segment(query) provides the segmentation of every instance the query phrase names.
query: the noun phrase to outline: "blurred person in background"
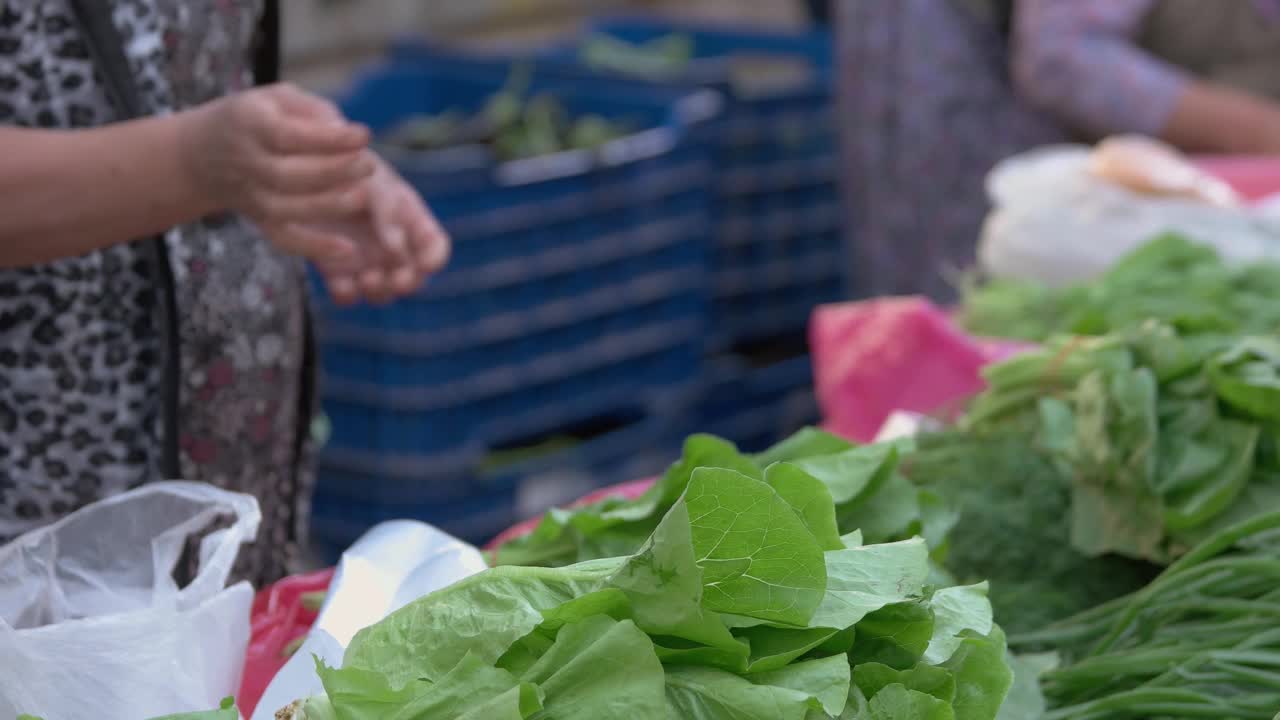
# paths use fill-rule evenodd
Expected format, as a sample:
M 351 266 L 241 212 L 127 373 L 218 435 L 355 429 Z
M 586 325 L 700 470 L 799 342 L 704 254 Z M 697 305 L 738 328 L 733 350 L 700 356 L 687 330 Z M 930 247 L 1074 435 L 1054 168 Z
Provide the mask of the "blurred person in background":
M 1189 153 L 1280 154 L 1280 0 L 1018 0 L 1014 7 L 1011 62 L 1014 84 L 1020 97 L 1051 116 L 1073 135 L 1089 140 L 1120 133 L 1139 133 L 1162 139 Z
M 1190 153 L 1275 154 L 1280 146 L 1280 0 L 900 0 L 835 0 L 839 69 L 840 120 L 854 273 L 864 294 L 923 293 L 943 302 L 955 299 L 957 274 L 972 264 L 980 229 L 989 207 L 982 181 L 997 161 L 1040 145 L 1061 142 L 1092 142 L 1112 134 L 1137 133 L 1158 137 Z
M 304 540 L 311 481 L 312 361 L 303 259 L 314 261 L 338 299 L 384 301 L 412 291 L 447 260 L 448 240 L 413 190 L 368 149 L 368 131 L 345 121 L 332 103 L 292 87 L 273 83 L 278 73 L 278 7 L 262 0 L 0 0 L 0 381 L 0 543 L 85 505 L 160 477 L 203 481 L 257 496 L 264 513 L 257 544 L 241 553 L 239 575 L 263 583 L 289 572 Z

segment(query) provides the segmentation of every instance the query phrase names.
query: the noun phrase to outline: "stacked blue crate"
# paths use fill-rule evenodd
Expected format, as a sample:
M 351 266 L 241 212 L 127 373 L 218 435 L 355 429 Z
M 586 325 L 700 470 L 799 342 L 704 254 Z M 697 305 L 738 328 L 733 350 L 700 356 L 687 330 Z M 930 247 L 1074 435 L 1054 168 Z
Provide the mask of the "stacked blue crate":
M 420 517 L 477 542 L 514 521 L 518 474 L 485 473 L 482 458 L 496 446 L 612 413 L 635 412 L 640 420 L 562 459 L 582 463 L 604 448 L 641 437 L 652 424 L 646 420 L 666 403 L 680 402 L 700 379 L 701 351 L 707 328 L 707 237 L 710 220 L 710 156 L 687 131 L 714 116 L 720 100 L 711 92 L 649 98 L 553 75 L 534 74 L 531 93 L 552 92 L 571 114 L 592 113 L 624 122 L 638 131 L 595 152 L 579 151 L 505 163 L 468 151 L 425 155 L 385 149 L 384 154 L 429 202 L 456 244 L 451 265 L 422 292 L 391 307 L 336 307 L 316 283 L 316 303 L 324 372 L 323 399 L 333 432 L 323 456 L 314 517 L 318 535 L 350 539 L 348 530 L 392 517 Z M 475 111 L 506 81 L 507 67 L 432 68 L 419 64 L 382 66 L 360 78 L 342 102 L 347 115 L 381 133 L 410 117 L 452 110 Z M 661 447 L 652 437 L 643 446 Z
M 844 299 L 851 294 L 841 223 L 838 160 L 834 122 L 832 47 L 829 35 L 822 31 L 788 33 L 675 23 L 647 18 L 623 18 L 598 21 L 576 42 L 542 50 L 542 67 L 590 83 L 603 74 L 622 85 L 650 95 L 699 88 L 714 88 L 726 98 L 726 108 L 718 123 L 704 128 L 716 159 L 716 222 L 712 259 L 713 321 L 707 349 L 718 369 L 704 411 L 718 406 L 713 396 L 729 376 L 744 389 L 775 387 L 779 378 L 788 378 L 792 392 L 759 392 L 757 401 L 774 405 L 759 408 L 760 414 L 781 413 L 812 393 L 803 360 L 781 367 L 759 367 L 736 351 L 739 347 L 803 331 L 814 306 Z M 679 75 L 650 79 L 587 68 L 581 58 L 581 45 L 595 32 L 638 44 L 678 34 L 691 40 L 693 62 Z M 756 93 L 743 93 L 732 84 L 732 57 L 757 56 L 797 64 L 804 72 L 796 83 Z M 403 61 L 439 64 L 478 62 L 477 57 L 408 39 L 395 47 L 393 55 Z M 512 58 L 501 53 L 482 56 L 495 65 L 509 63 Z M 746 396 L 738 395 L 739 415 L 756 414 L 742 406 Z
M 841 230 L 838 155 L 833 92 L 833 48 L 826 31 L 776 32 L 677 23 L 645 17 L 606 19 L 593 24 L 582 40 L 542 50 L 543 68 L 591 83 L 602 73 L 620 84 L 655 95 L 704 86 L 722 92 L 728 102 L 719 123 L 709 130 L 717 167 L 717 229 L 712 265 L 715 297 L 713 338 L 720 347 L 803 328 L 814 305 L 845 299 L 850 291 Z M 694 59 L 683 73 L 650 79 L 603 70 L 595 72 L 580 63 L 580 44 L 596 32 L 637 44 L 675 35 L 691 39 Z M 787 62 L 801 70 L 792 83 L 747 93 L 733 84 L 733 59 Z M 417 40 L 404 40 L 392 48 L 394 58 L 439 65 L 477 63 L 477 56 L 448 51 Z M 499 54 L 488 56 L 495 65 L 510 62 L 510 57 Z
M 714 301 L 708 379 L 699 407 L 700 428 L 735 442 L 745 451 L 760 451 L 803 426 L 818 421 L 809 356 L 803 353 L 805 329 L 813 307 L 846 298 L 850 291 L 841 221 L 838 151 L 833 90 L 833 49 L 829 35 L 820 31 L 788 33 L 681 24 L 648 18 L 621 18 L 595 23 L 588 33 L 603 33 L 636 45 L 676 34 L 692 39 L 693 60 L 683 83 L 717 87 L 728 99 L 722 123 L 716 128 L 717 226 L 712 263 Z M 787 62 L 800 69 L 799 77 L 786 84 L 749 93 L 734 85 L 732 62 L 750 57 Z
M 756 367 L 742 358 L 726 357 L 717 359 L 712 365 L 713 377 L 709 380 L 699 406 L 698 421 L 700 430 L 731 441 L 744 452 L 760 452 L 804 427 L 816 424 L 821 417 L 813 389 L 810 357 L 806 354 Z
M 656 19 L 624 18 L 599 22 L 590 29 L 632 43 L 642 43 L 673 34 L 688 36 L 693 42 L 693 62 L 686 82 L 695 84 L 717 75 L 728 100 L 717 146 L 718 224 L 714 268 L 716 336 L 726 345 L 803 329 L 813 306 L 845 298 L 848 287 L 841 224 L 838 153 L 833 91 L 833 50 L 829 35 L 820 31 L 786 33 L 679 24 Z M 793 63 L 801 74 L 779 87 L 748 93 L 733 85 L 731 61 L 736 58 Z

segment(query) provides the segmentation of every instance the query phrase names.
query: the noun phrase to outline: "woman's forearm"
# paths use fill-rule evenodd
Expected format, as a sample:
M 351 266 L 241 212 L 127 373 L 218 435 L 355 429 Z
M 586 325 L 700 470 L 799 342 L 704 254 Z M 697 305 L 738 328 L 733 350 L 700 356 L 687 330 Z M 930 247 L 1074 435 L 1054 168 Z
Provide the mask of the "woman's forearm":
M 203 194 L 183 162 L 182 146 L 193 113 L 182 113 L 83 130 L 47 130 L 0 127 L 0 267 L 20 267 L 84 254 L 113 245 L 152 236 L 176 225 L 194 220 L 219 209 L 212 199 Z
M 1185 151 L 1218 154 L 1280 154 L 1280 104 L 1236 90 L 1202 82 L 1191 82 L 1179 98 L 1160 136 Z

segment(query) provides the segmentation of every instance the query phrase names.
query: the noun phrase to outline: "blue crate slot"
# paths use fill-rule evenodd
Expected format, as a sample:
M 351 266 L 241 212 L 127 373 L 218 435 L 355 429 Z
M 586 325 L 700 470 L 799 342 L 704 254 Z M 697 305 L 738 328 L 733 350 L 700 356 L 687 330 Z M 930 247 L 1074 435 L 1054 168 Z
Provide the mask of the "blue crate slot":
M 606 306 L 622 307 L 683 293 L 688 287 L 702 287 L 707 283 L 706 247 L 698 238 L 706 236 L 707 216 L 696 207 L 678 216 L 638 222 L 618 232 L 585 235 L 578 242 L 535 252 L 517 252 L 483 266 L 448 268 L 422 292 L 404 299 L 391 308 L 361 305 L 346 308 L 334 306 L 316 284 L 317 306 L 328 336 L 337 340 L 371 334 L 402 336 L 429 333 L 438 348 L 451 348 L 512 337 L 514 324 L 522 327 L 564 324 L 566 316 L 593 311 L 581 304 L 604 301 L 597 314 Z
M 813 390 L 810 357 L 803 355 L 763 367 L 752 367 L 739 359 L 723 359 L 709 369 L 711 378 L 698 413 L 702 430 L 734 442 L 744 452 L 760 452 L 798 430 L 819 420 L 819 412 Z
M 412 456 L 427 451 L 463 447 L 495 437 L 530 433 L 633 404 L 638 396 L 659 402 L 688 390 L 700 380 L 702 323 L 689 322 L 679 326 L 655 326 L 594 340 L 589 344 L 543 355 L 524 365 L 493 369 L 456 383 L 399 388 L 325 378 L 323 402 L 332 426 L 331 445 L 347 451 L 392 456 Z
M 583 438 L 577 444 L 504 465 L 486 466 L 487 453 L 504 447 L 476 448 L 462 452 L 395 458 L 350 455 L 328 448 L 321 455 L 320 489 L 327 495 L 377 505 L 427 505 L 453 502 L 475 495 L 507 492 L 533 477 L 588 473 L 591 484 L 581 495 L 600 487 L 659 470 L 672 460 L 672 449 L 679 450 L 682 435 L 677 431 L 687 410 L 678 414 L 670 410 L 659 412 L 636 406 L 625 412 L 567 425 L 532 436 L 508 439 L 505 450 L 535 446 L 544 440 Z M 583 434 L 582 429 L 605 423 L 608 432 Z M 687 407 L 687 400 L 675 399 L 670 407 Z M 559 501 L 567 502 L 577 495 Z
M 392 519 L 415 519 L 427 522 L 471 542 L 481 544 L 514 523 L 606 486 L 658 473 L 678 457 L 684 430 L 682 418 L 687 417 L 686 398 L 659 415 L 636 412 L 614 427 L 575 446 L 509 465 L 485 469 L 479 455 L 437 457 L 425 456 L 395 463 L 371 459 L 362 464 L 323 452 L 313 513 L 313 536 L 333 553 L 340 553 L 372 525 Z
M 470 498 L 464 501 L 415 508 L 353 503 L 344 499 L 331 498 L 318 491 L 312 505 L 311 530 L 312 541 L 326 562 L 334 563 L 342 553 L 372 527 L 383 522 L 407 519 L 418 520 L 434 526 L 460 539 L 477 545 L 484 543 L 516 522 L 514 493 L 509 493 Z

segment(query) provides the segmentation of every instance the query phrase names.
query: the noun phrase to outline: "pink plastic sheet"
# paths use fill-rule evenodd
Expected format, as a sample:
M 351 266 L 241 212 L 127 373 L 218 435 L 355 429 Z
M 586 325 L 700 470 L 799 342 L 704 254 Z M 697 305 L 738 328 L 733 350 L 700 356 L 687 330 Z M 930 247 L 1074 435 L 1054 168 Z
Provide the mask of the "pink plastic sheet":
M 1025 347 L 1019 344 L 973 338 L 961 330 L 946 312 L 923 298 L 889 298 L 819 307 L 810 322 L 810 343 L 814 366 L 815 388 L 827 430 L 860 442 L 871 441 L 892 412 L 899 410 L 944 416 L 958 409 L 962 401 L 984 388 L 981 368 Z
M 1245 200 L 1256 201 L 1280 193 L 1280 157 L 1207 157 L 1199 158 L 1195 161 L 1200 167 L 1222 179 L 1234 188 Z

